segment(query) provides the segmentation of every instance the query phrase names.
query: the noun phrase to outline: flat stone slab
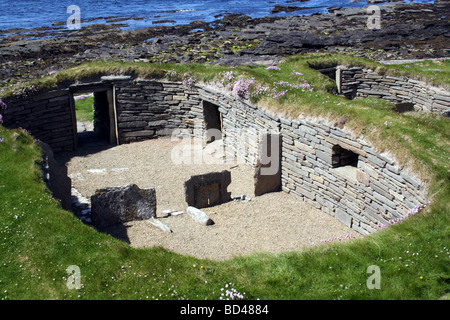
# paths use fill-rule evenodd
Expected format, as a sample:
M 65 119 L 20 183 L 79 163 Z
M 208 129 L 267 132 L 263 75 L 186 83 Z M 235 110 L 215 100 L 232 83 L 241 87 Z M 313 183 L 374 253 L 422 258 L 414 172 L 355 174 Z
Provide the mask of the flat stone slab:
M 151 218 L 147 220 L 150 224 L 151 224 L 165 232 L 172 233 L 172 230 L 166 225 L 159 220 L 158 220 L 155 218 Z
M 185 212 L 180 210 L 176 210 L 166 209 L 168 210 L 163 210 L 162 213 L 167 215 L 168 216 L 176 216 L 180 215 L 185 214 Z
M 262 138 L 258 145 L 259 156 L 257 162 L 254 173 L 255 196 L 259 196 L 266 193 L 280 190 L 281 186 L 281 137 L 279 133 L 273 134 L 265 134 Z M 297 161 L 296 157 L 293 161 Z
M 131 76 L 102 76 L 101 79 L 103 81 L 123 81 L 131 79 Z

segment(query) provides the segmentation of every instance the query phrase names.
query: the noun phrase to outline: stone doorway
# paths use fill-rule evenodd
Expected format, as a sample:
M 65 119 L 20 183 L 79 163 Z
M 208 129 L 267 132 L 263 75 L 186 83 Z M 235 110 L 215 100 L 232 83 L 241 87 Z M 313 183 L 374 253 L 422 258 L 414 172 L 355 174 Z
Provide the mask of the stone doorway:
M 206 134 L 206 143 L 211 143 L 218 140 L 221 140 L 222 138 L 223 121 L 221 112 L 219 110 L 219 106 L 216 105 L 207 101 L 203 101 L 203 112 L 205 124 Z
M 111 86 L 86 84 L 74 85 L 69 88 L 72 95 L 71 100 L 74 121 L 75 133 L 75 150 L 79 145 L 102 144 L 118 145 L 117 132 L 117 125 L 114 98 L 114 88 Z M 92 114 L 86 118 L 90 103 L 92 103 Z M 84 104 L 84 110 L 80 110 L 79 106 Z

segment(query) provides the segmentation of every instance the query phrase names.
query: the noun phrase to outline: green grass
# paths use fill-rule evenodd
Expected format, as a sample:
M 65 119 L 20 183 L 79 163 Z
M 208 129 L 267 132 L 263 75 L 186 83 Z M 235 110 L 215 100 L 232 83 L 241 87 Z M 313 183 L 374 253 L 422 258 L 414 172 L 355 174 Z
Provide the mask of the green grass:
M 114 75 L 129 75 L 142 78 L 153 79 L 159 79 L 164 78 L 168 70 L 175 70 L 178 74 L 177 78 L 179 81 L 184 73 L 189 73 L 195 76 L 197 80 L 205 82 L 215 78 L 221 72 L 231 69 L 220 65 L 198 64 L 151 63 L 141 62 L 105 61 L 93 61 L 84 63 L 76 67 L 63 70 L 51 75 L 28 82 L 18 84 L 13 86 L 0 88 L 0 97 L 5 98 L 13 96 L 13 92 L 34 86 L 43 91 L 54 89 L 70 84 L 78 80 L 97 79 L 105 74 Z M 448 76 L 450 69 L 450 59 L 433 61 L 429 60 L 414 63 L 399 65 L 383 65 L 367 59 L 355 56 L 323 53 L 314 53 L 294 56 L 286 58 L 284 64 L 289 65 L 296 64 L 311 71 L 315 68 L 325 68 L 338 65 L 355 66 L 371 69 L 382 74 L 387 74 L 395 76 L 407 76 L 418 80 L 422 80 L 432 85 L 450 88 L 450 80 Z M 265 70 L 263 67 L 243 67 L 232 68 L 238 72 L 244 71 L 250 74 L 257 70 Z M 308 75 L 317 78 L 315 74 L 307 71 Z M 266 78 L 262 73 L 256 71 L 257 74 Z M 329 86 L 329 78 L 327 81 Z
M 75 105 L 76 115 L 77 121 L 86 122 L 92 122 L 93 120 L 93 108 L 94 98 L 91 96 L 86 96 L 85 98 L 81 99 L 75 99 Z
M 448 89 L 450 86 L 450 79 L 448 75 L 450 71 L 450 59 L 444 60 L 434 60 L 424 61 L 393 66 L 388 66 L 389 68 L 397 71 L 399 75 L 408 75 L 413 77 L 436 85 L 440 85 Z
M 135 249 L 124 243 L 83 224 L 70 213 L 61 209 L 42 181 L 39 166 L 41 151 L 29 135 L 19 130 L 8 130 L 0 127 L 0 174 L 0 299 L 218 299 L 222 288 L 229 282 L 240 292 L 246 292 L 246 299 L 273 299 L 277 300 L 322 299 L 449 299 L 449 206 L 450 192 L 448 119 L 426 114 L 396 114 L 388 102 L 370 98 L 351 101 L 329 94 L 334 83 L 307 65 L 311 58 L 291 57 L 279 66 L 281 71 L 246 67 L 232 69 L 221 66 L 191 65 L 162 65 L 111 63 L 93 63 L 83 67 L 60 72 L 61 81 L 97 76 L 104 73 L 133 73 L 142 77 L 165 76 L 165 70 L 176 70 L 179 75 L 189 71 L 199 81 L 209 82 L 218 81 L 220 72 L 234 70 L 242 77 L 255 79 L 258 83 L 270 85 L 281 80 L 294 82 L 292 71 L 302 72 L 306 80 L 314 87 L 314 91 L 302 93 L 293 91 L 276 100 L 266 97 L 255 98 L 264 108 L 289 115 L 305 115 L 335 119 L 344 116 L 349 117 L 346 126 L 373 143 L 380 150 L 389 150 L 403 163 L 418 172 L 429 184 L 429 194 L 433 201 L 425 210 L 400 223 L 361 239 L 339 243 L 323 244 L 295 252 L 275 254 L 258 254 L 217 262 L 180 255 L 161 248 Z M 80 266 L 82 289 L 71 290 L 65 285 L 69 275 L 65 270 L 72 265 Z M 381 289 L 368 289 L 366 283 L 369 276 L 366 269 L 372 265 L 379 266 L 381 274 Z

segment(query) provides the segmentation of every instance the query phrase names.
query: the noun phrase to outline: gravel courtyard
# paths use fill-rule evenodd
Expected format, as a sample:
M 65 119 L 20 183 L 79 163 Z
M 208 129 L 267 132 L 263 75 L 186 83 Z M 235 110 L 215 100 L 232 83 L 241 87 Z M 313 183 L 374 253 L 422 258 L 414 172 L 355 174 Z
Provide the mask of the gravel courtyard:
M 89 198 L 99 188 L 125 185 L 134 183 L 141 188 L 155 188 L 157 200 L 157 218 L 171 228 L 172 233 L 165 232 L 146 221 L 136 221 L 110 228 L 106 232 L 129 243 L 133 247 L 147 247 L 160 246 L 177 253 L 215 260 L 225 260 L 233 257 L 259 252 L 277 252 L 298 250 L 331 238 L 352 234 L 355 237 L 359 237 L 354 231 L 323 212 L 284 192 L 276 192 L 257 197 L 253 196 L 253 170 L 248 165 L 235 163 L 217 164 L 174 164 L 173 151 L 180 143 L 169 139 L 159 139 L 107 148 L 87 145 L 74 152 L 66 153 L 63 159 L 67 161 L 68 173 L 72 180 L 72 184 L 84 197 Z M 169 210 L 186 210 L 183 183 L 193 175 L 221 170 L 230 170 L 232 181 L 228 189 L 233 197 L 249 196 L 251 201 L 231 201 L 217 206 L 201 209 L 211 217 L 215 224 L 210 226 L 199 225 L 186 214 L 175 216 L 168 216 L 162 211 Z

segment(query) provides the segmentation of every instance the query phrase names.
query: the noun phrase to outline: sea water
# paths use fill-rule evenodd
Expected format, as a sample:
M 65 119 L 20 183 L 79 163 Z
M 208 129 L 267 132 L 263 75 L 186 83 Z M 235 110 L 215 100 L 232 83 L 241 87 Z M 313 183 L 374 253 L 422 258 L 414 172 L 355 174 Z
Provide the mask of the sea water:
M 82 26 L 97 23 L 109 23 L 107 19 L 112 17 L 126 19 L 117 23 L 127 24 L 122 29 L 135 29 L 153 26 L 165 20 L 170 20 L 162 25 L 188 24 L 193 21 L 200 20 L 211 22 L 227 14 L 244 14 L 254 18 L 272 16 L 309 15 L 315 13 L 326 13 L 328 7 L 365 7 L 368 3 L 364 0 L 315 0 L 303 1 L 281 0 L 253 0 L 249 1 L 235 0 L 105 0 L 0 0 L 0 30 L 17 29 L 31 29 L 41 27 L 51 27 L 59 24 L 64 29 L 64 24 L 70 16 L 66 9 L 72 5 L 79 6 Z M 304 10 L 287 13 L 283 12 L 274 14 L 270 12 L 277 4 L 286 6 L 291 5 L 313 9 Z M 407 0 L 411 2 L 434 2 L 429 0 Z

